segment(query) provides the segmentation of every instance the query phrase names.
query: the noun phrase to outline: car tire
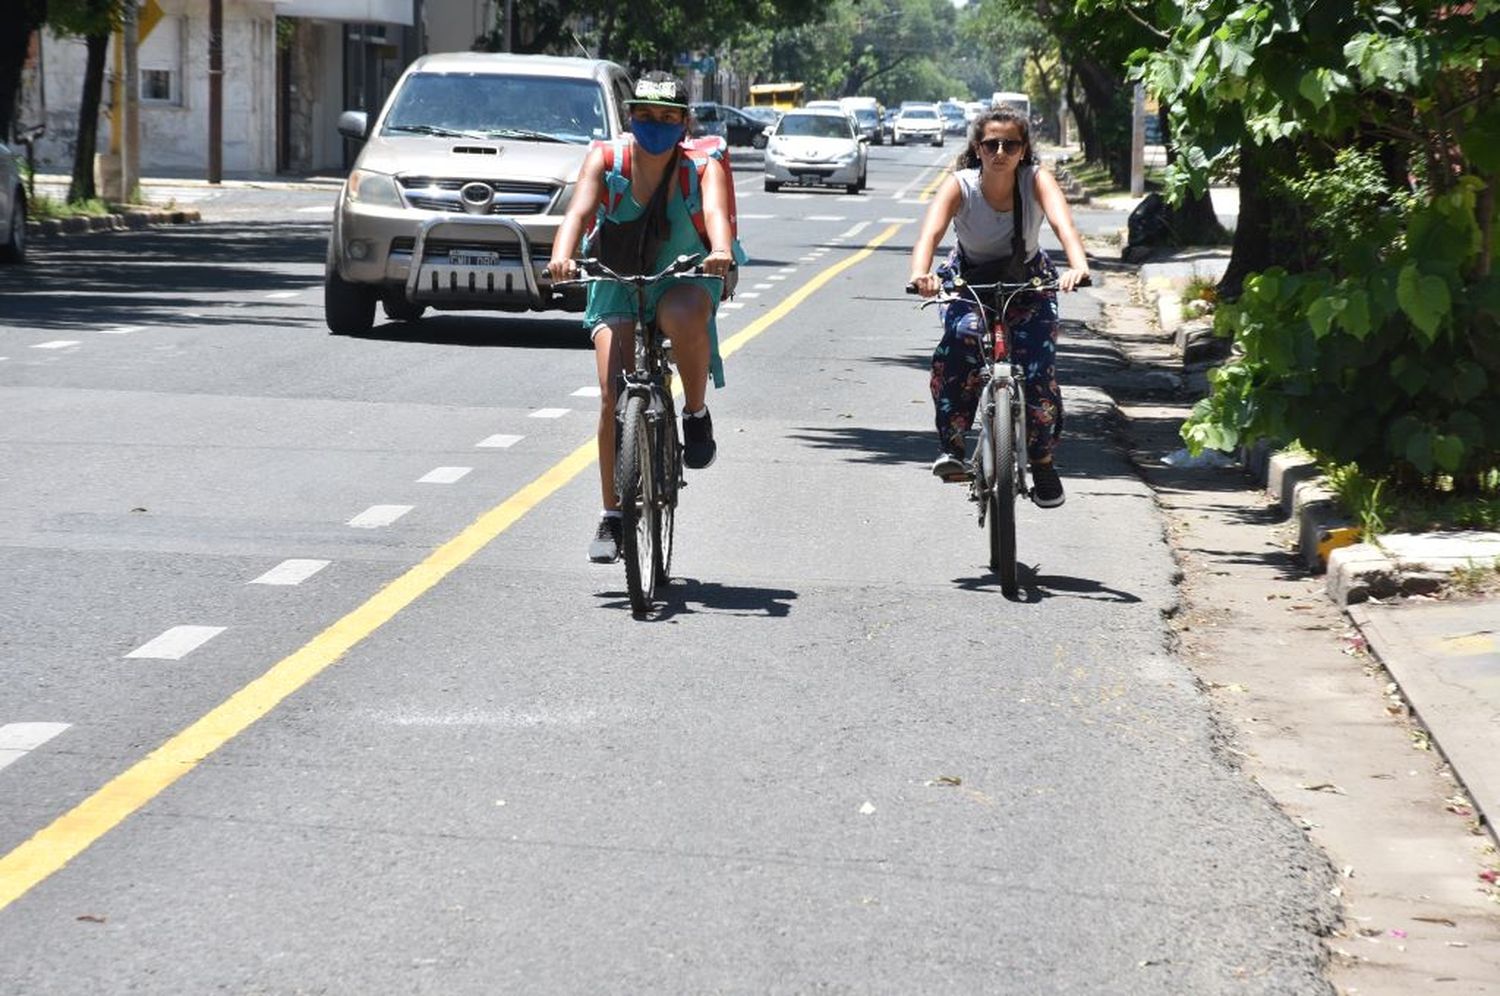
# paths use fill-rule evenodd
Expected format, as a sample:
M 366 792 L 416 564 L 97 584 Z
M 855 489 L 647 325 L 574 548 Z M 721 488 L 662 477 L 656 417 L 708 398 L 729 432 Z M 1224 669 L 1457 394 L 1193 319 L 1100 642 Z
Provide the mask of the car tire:
M 867 171 L 862 171 L 858 181 L 857 190 L 863 192 L 867 187 L 867 180 L 868 178 Z
M 781 187 L 781 183 L 767 178 L 764 182 L 764 188 L 766 192 L 774 193 L 779 191 Z
M 326 270 L 324 294 L 325 322 L 330 331 L 339 335 L 359 335 L 369 332 L 374 322 L 374 312 L 377 295 L 374 288 L 346 281 L 338 274 L 336 267 L 331 266 Z
M 387 317 L 393 321 L 402 322 L 414 322 L 420 320 L 425 313 L 426 306 L 410 302 L 400 290 L 386 291 L 381 296 L 382 309 Z
M 14 195 L 11 223 L 4 243 L 0 243 L 0 262 L 19 264 L 25 262 L 26 252 L 26 235 L 27 207 L 24 194 L 18 187 Z

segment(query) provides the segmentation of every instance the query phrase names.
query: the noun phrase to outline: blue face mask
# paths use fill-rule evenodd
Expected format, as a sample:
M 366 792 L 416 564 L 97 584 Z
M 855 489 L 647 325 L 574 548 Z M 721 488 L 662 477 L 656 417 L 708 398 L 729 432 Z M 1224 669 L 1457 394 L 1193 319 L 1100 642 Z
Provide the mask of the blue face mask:
M 640 147 L 649 154 L 661 154 L 668 151 L 681 140 L 685 133 L 685 125 L 643 120 L 631 120 L 631 131 Z

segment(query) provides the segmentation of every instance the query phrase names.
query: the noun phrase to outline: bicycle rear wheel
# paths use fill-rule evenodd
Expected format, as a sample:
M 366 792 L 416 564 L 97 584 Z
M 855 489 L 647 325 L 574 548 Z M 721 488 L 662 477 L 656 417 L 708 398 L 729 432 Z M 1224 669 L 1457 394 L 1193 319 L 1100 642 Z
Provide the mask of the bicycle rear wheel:
M 620 428 L 620 446 L 616 470 L 616 486 L 622 514 L 622 543 L 629 597 L 633 612 L 639 616 L 649 611 L 654 598 L 656 582 L 658 520 L 656 500 L 656 476 L 653 472 L 651 434 L 646 415 L 647 398 L 636 396 L 628 399 Z
M 657 435 L 659 446 L 657 453 L 657 464 L 661 484 L 657 494 L 658 515 L 654 565 L 656 582 L 659 586 L 669 584 L 674 544 L 675 510 L 677 503 L 682 471 L 681 454 L 676 415 L 668 398 L 661 428 Z
M 994 408 L 983 416 L 988 420 L 985 434 L 988 438 L 991 475 L 986 494 L 988 505 L 986 519 L 990 556 L 990 568 L 1000 577 L 1002 592 L 1013 597 L 1017 591 L 1015 516 L 1016 476 L 1015 436 L 1013 426 L 1013 393 L 1009 384 L 1003 384 L 995 390 Z

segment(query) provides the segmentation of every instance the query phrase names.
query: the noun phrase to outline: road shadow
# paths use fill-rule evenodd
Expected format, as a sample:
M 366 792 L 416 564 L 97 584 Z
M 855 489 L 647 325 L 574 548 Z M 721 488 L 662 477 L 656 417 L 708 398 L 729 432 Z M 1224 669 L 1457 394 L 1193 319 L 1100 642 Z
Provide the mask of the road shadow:
M 926 430 L 877 429 L 850 425 L 846 427 L 802 427 L 788 433 L 787 438 L 817 449 L 838 452 L 848 462 L 890 465 L 912 464 L 924 466 L 930 462 L 936 447 L 934 432 Z
M 993 573 L 954 579 L 953 584 L 961 590 L 981 592 L 992 591 L 1010 601 L 1027 604 L 1035 604 L 1049 598 L 1064 597 L 1118 604 L 1135 604 L 1141 602 L 1140 597 L 1126 591 L 1109 587 L 1095 580 L 1064 575 L 1042 575 L 1037 566 L 1017 563 L 1018 590 L 1015 596 L 1004 596 L 999 577 Z
M 664 587 L 659 587 L 657 593 L 659 604 L 651 612 L 639 618 L 644 622 L 671 622 L 679 616 L 703 613 L 747 617 L 784 618 L 790 614 L 791 604 L 799 595 L 794 590 L 730 585 L 684 577 L 674 578 Z M 629 595 L 624 591 L 599 592 L 602 608 L 630 610 Z
M 367 332 L 345 335 L 346 338 L 387 342 L 402 342 L 474 348 L 503 348 L 591 350 L 592 345 L 587 331 L 577 317 L 558 318 L 497 316 L 493 313 L 477 312 L 460 313 L 436 312 L 414 322 L 380 321 Z

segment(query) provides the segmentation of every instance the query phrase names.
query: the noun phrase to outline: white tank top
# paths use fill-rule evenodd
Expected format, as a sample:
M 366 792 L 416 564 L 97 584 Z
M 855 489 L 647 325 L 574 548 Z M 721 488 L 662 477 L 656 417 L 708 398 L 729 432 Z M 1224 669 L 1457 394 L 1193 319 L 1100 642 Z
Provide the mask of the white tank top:
M 960 187 L 962 200 L 953 222 L 959 246 L 968 263 L 981 264 L 1011 256 L 1013 210 L 996 211 L 984 198 L 979 186 L 979 169 L 966 169 L 953 173 Z M 1036 195 L 1035 167 L 1028 164 L 1019 167 L 1018 181 L 1022 190 L 1023 235 L 1027 258 L 1034 256 L 1039 249 L 1040 230 L 1044 215 Z

